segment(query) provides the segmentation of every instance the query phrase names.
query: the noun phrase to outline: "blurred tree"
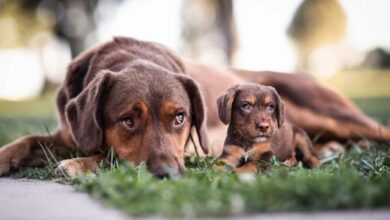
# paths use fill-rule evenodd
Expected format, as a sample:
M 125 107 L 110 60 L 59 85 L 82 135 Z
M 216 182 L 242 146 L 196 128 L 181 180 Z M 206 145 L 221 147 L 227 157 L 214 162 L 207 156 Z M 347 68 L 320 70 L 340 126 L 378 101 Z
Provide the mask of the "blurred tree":
M 183 47 L 182 45 L 183 54 L 193 58 L 202 59 L 215 63 L 230 64 L 237 44 L 237 37 L 233 13 L 233 4 L 232 0 L 185 0 L 182 7 L 182 21 L 183 19 L 182 29 Z
M 375 48 L 367 52 L 366 56 L 361 65 L 361 66 L 365 68 L 376 69 L 390 69 L 390 53 L 388 50 L 378 47 L 380 48 Z
M 338 0 L 304 0 L 295 13 L 287 31 L 288 35 L 293 39 L 297 46 L 299 55 L 298 70 L 307 70 L 307 64 L 310 54 L 317 48 L 329 43 L 333 43 L 338 41 L 343 38 L 346 30 L 346 16 L 344 11 Z
M 55 35 L 69 44 L 73 58 L 88 46 L 89 41 L 94 41 L 94 31 L 96 28 L 95 15 L 94 13 L 98 0 L 17 0 L 0 0 L 0 28 L 1 26 L 0 35 L 4 39 L 0 44 L 1 47 L 12 47 L 16 46 L 27 45 L 33 36 L 43 31 L 48 31 L 54 33 Z
M 12 48 L 27 45 L 30 43 L 31 37 L 41 32 L 48 31 L 50 30 L 45 24 L 41 23 L 35 13 L 35 10 L 31 10 L 31 8 L 36 8 L 39 3 L 39 0 L 23 1 L 0 0 L 0 37 L 1 39 L 0 44 L 0 48 Z
M 49 14 L 55 20 L 53 29 L 55 34 L 61 39 L 66 41 L 69 45 L 71 49 L 72 57 L 75 57 L 93 42 L 96 40 L 94 32 L 96 28 L 95 13 L 94 15 L 98 0 L 82 0 L 84 1 L 76 0 L 42 0 L 39 6 L 39 10 Z

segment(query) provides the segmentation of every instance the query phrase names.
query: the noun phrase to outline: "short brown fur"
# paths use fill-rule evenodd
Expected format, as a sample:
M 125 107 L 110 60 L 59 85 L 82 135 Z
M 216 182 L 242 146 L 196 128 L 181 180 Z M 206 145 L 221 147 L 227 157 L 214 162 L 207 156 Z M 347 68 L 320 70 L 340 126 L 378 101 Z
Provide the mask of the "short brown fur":
M 185 69 L 181 61 L 166 48 L 158 44 L 140 41 L 129 38 L 115 38 L 114 40 L 83 53 L 70 64 L 66 79 L 57 96 L 57 103 L 60 119 L 59 129 L 51 136 L 27 136 L 7 145 L 0 149 L 0 175 L 8 173 L 10 169 L 26 165 L 39 165 L 46 159 L 42 147 L 50 148 L 56 156 L 65 157 L 72 147 L 80 148 L 88 157 L 61 161 L 58 166 L 57 173 L 66 173 L 73 176 L 85 171 L 95 171 L 97 166 L 105 157 L 96 155 L 106 155 L 109 149 L 114 149 L 120 158 L 138 164 L 145 161 L 149 170 L 157 176 L 166 176 L 170 173 L 177 174 L 184 172 L 184 149 L 190 134 L 191 127 L 194 127 L 198 134 L 200 145 L 206 155 L 208 151 L 208 146 L 203 98 L 195 81 L 185 73 Z
M 258 172 L 267 169 L 272 155 L 275 155 L 280 161 L 286 161 L 285 165 L 292 166 L 297 162 L 297 154 L 302 155 L 301 159 L 305 165 L 311 168 L 319 167 L 320 163 L 309 138 L 303 130 L 284 121 L 284 104 L 276 90 L 272 87 L 249 83 L 236 85 L 230 88 L 217 99 L 218 110 L 220 118 L 225 124 L 229 124 L 222 154 L 220 160 L 233 167 L 236 172 Z
M 57 95 L 57 104 L 59 119 L 58 129 L 51 135 L 35 135 L 22 137 L 0 148 L 0 176 L 6 174 L 13 168 L 41 165 L 46 158 L 41 146 L 45 146 L 59 158 L 66 157 L 70 149 L 77 147 L 84 151 L 87 157 L 82 160 L 78 158 L 69 162 L 60 162 L 59 168 L 73 174 L 78 173 L 77 169 L 87 170 L 100 162 L 99 154 L 107 154 L 108 149 L 115 148 L 120 156 L 134 163 L 144 161 L 148 163 L 151 171 L 158 175 L 166 173 L 161 168 L 166 163 L 178 172 L 182 172 L 183 166 L 182 154 L 184 150 L 182 145 L 188 138 L 190 127 L 194 127 L 198 134 L 200 146 L 207 154 L 208 150 L 207 136 L 211 138 L 212 146 L 222 146 L 227 127 L 218 119 L 216 100 L 217 96 L 234 84 L 251 82 L 275 87 L 283 98 L 286 108 L 286 118 L 292 123 L 302 128 L 311 138 L 320 135 L 318 141 L 325 146 L 334 146 L 346 143 L 350 140 L 372 139 L 378 141 L 390 141 L 390 129 L 381 125 L 361 112 L 349 99 L 321 85 L 309 77 L 297 74 L 287 74 L 271 72 L 254 72 L 236 69 L 218 68 L 189 61 L 183 61 L 171 52 L 168 48 L 156 43 L 141 41 L 130 38 L 120 37 L 86 51 L 78 56 L 69 66 L 66 79 Z M 115 115 L 125 113 L 132 113 L 131 103 L 143 101 L 146 105 L 141 107 L 143 128 L 139 128 L 139 133 L 128 139 L 119 124 Z M 158 112 L 161 108 L 165 113 L 170 107 L 161 107 L 166 102 L 179 102 L 187 112 L 185 124 L 181 131 L 174 135 L 167 131 L 167 116 Z M 148 97 L 158 97 L 162 94 L 166 94 L 165 99 L 151 99 Z M 216 155 L 220 154 L 222 149 L 214 148 L 212 152 Z M 141 100 L 132 100 L 131 97 L 139 97 Z M 207 120 L 208 133 L 206 133 L 206 114 Z M 77 162 L 85 165 L 76 166 Z M 165 88 L 160 91 L 155 88 Z M 180 98 L 177 94 L 184 94 Z

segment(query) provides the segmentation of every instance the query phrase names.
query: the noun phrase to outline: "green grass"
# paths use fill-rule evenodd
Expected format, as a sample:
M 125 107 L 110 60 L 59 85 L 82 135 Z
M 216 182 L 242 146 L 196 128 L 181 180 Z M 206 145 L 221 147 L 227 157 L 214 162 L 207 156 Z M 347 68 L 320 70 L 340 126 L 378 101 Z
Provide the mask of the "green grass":
M 349 97 L 356 98 L 362 98 L 385 97 L 390 97 L 390 91 L 389 87 L 390 81 L 390 70 L 346 70 L 335 75 L 329 78 L 321 81 L 325 84 L 334 88 Z
M 301 167 L 287 168 L 274 161 L 274 167 L 270 173 L 253 176 L 240 176 L 215 172 L 211 167 L 214 163 L 214 159 L 201 159 L 194 163 L 187 162 L 188 170 L 183 176 L 169 179 L 159 180 L 146 171 L 144 166 L 136 167 L 122 162 L 118 168 L 102 170 L 96 175 L 89 174 L 70 182 L 78 189 L 87 192 L 107 205 L 117 207 L 132 215 L 159 215 L 188 217 L 197 216 L 219 216 L 236 215 L 263 212 L 300 211 L 390 208 L 390 145 L 382 145 L 367 151 L 363 151 L 356 147 L 347 152 L 343 157 L 331 161 L 319 169 L 308 170 Z M 0 146 L 5 144 L 22 135 L 41 133 L 47 133 L 47 129 L 51 131 L 55 128 L 56 124 L 55 114 L 52 108 L 53 96 L 46 96 L 38 101 L 31 101 L 27 104 L 23 103 L 0 102 Z M 390 125 L 390 98 L 361 98 L 354 100 L 365 113 L 386 125 Z M 11 175 L 15 178 L 53 179 L 54 163 L 48 163 L 42 168 L 24 168 Z M 24 108 L 29 105 L 29 109 Z
M 286 168 L 275 162 L 273 170 L 267 174 L 257 175 L 245 175 L 225 174 L 212 170 L 213 159 L 202 159 L 197 163 L 187 164 L 188 169 L 183 176 L 169 179 L 159 180 L 146 171 L 145 166 L 134 167 L 126 163 L 113 170 L 102 171 L 96 175 L 87 175 L 78 179 L 76 185 L 80 189 L 87 192 L 111 206 L 118 207 L 132 215 L 159 215 L 187 217 L 200 216 L 221 216 L 247 214 L 262 212 L 333 210 L 350 209 L 361 209 L 390 207 L 390 149 L 388 145 L 381 148 L 362 153 L 358 148 L 351 151 L 343 157 L 325 165 L 320 169 L 308 170 L 299 166 L 294 168 Z

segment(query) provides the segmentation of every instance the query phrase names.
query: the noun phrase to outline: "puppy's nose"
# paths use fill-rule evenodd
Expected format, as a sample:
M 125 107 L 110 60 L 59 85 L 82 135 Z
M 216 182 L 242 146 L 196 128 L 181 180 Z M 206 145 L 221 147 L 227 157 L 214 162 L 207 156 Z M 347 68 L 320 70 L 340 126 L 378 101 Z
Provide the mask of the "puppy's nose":
M 256 122 L 256 127 L 259 131 L 264 132 L 266 132 L 269 128 L 270 126 L 268 122 Z

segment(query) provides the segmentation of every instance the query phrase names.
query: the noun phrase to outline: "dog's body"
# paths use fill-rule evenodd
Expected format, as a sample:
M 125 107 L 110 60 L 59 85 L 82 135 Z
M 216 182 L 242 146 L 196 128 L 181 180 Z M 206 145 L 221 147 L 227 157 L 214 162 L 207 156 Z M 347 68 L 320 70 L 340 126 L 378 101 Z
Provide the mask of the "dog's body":
M 252 72 L 229 69 L 219 69 L 187 61 L 183 62 L 166 48 L 158 44 L 140 41 L 129 38 L 117 38 L 112 41 L 94 48 L 82 54 L 70 64 L 65 82 L 59 91 L 57 101 L 60 122 L 57 131 L 49 136 L 29 136 L 18 139 L 0 149 L 0 175 L 8 173 L 12 167 L 40 165 L 46 158 L 42 146 L 48 148 L 57 155 L 65 155 L 73 146 L 82 149 L 88 157 L 65 160 L 60 162 L 59 168 L 74 176 L 80 171 L 93 171 L 105 156 L 109 148 L 114 148 L 120 157 L 135 163 L 145 161 L 152 172 L 163 177 L 166 173 L 162 168 L 167 166 L 177 172 L 183 172 L 183 156 L 184 146 L 187 142 L 191 127 L 195 127 L 199 137 L 200 147 L 207 153 L 207 136 L 216 138 L 209 143 L 216 148 L 215 154 L 220 154 L 225 128 L 219 121 L 215 101 L 218 95 L 234 84 L 244 82 L 259 83 L 275 87 L 286 102 L 287 118 L 293 123 L 303 128 L 311 137 L 322 132 L 321 141 L 357 139 L 364 137 L 377 140 L 390 140 L 390 130 L 380 125 L 363 114 L 348 100 L 332 91 L 321 86 L 313 80 L 302 76 L 265 72 Z M 220 135 L 206 135 L 205 126 L 205 113 L 207 109 L 208 125 L 212 132 L 221 131 Z
M 273 87 L 250 83 L 245 84 L 239 84 L 231 87 L 217 99 L 219 118 L 224 124 L 228 124 L 228 129 L 223 151 L 220 159 L 227 164 L 234 168 L 236 172 L 259 172 L 261 168 L 260 164 L 265 165 L 269 164 L 272 155 L 289 166 L 296 165 L 298 155 L 305 165 L 311 168 L 315 167 L 319 167 L 320 163 L 317 157 L 310 140 L 305 132 L 297 126 L 292 125 L 284 119 L 285 117 L 284 103 L 277 92 Z
M 51 136 L 32 136 L 24 137 L 0 149 L 0 175 L 8 172 L 10 168 L 25 165 L 39 165 L 45 158 L 45 147 L 57 154 L 64 154 L 73 147 L 79 147 L 88 157 L 61 161 L 58 167 L 58 171 L 63 171 L 73 176 L 82 171 L 94 171 L 111 147 L 122 158 L 137 164 L 145 162 L 151 172 L 159 176 L 165 176 L 169 173 L 182 173 L 184 169 L 184 148 L 189 138 L 191 127 L 195 127 L 204 153 L 208 152 L 205 128 L 205 115 L 203 99 L 194 81 L 185 74 L 183 65 L 168 49 L 158 44 L 143 42 L 127 38 L 116 38 L 110 42 L 80 55 L 69 67 L 67 77 L 57 96 L 57 103 L 60 121 L 58 130 Z

